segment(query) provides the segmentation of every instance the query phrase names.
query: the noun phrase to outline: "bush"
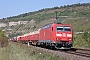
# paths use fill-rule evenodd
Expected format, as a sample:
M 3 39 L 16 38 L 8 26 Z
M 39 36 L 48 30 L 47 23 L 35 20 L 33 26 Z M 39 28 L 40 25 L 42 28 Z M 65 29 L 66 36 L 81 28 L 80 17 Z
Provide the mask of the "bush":
M 8 45 L 8 40 L 3 31 L 0 29 L 0 47 L 4 47 Z
M 6 47 L 8 45 L 8 41 L 7 38 L 3 37 L 0 37 L 0 47 Z
M 82 39 L 84 39 L 88 42 L 90 42 L 90 33 L 86 32 L 85 32 L 82 37 L 84 38 Z

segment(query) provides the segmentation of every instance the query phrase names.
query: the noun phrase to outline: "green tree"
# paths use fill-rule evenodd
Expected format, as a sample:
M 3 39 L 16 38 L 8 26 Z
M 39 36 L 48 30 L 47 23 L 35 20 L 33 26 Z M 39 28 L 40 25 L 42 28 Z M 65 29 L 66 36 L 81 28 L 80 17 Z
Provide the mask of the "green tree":
M 0 31 L 0 47 L 4 47 L 8 45 L 8 40 L 5 35 L 3 31 L 1 29 Z
M 3 33 L 1 29 L 0 31 L 0 37 L 4 37 L 4 31 Z
M 90 33 L 86 32 L 85 32 L 82 37 L 88 42 L 90 42 Z

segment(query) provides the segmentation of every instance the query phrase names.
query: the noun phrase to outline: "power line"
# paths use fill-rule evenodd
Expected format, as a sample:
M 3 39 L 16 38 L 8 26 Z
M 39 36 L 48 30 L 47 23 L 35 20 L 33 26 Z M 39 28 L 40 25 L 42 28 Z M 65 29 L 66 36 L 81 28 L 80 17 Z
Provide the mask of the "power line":
M 65 4 L 69 3 L 71 0 L 68 0 Z
M 84 0 L 80 0 L 76 3 L 79 3 Z
M 67 0 L 69 1 L 65 2 L 66 5 L 68 3 L 73 0 Z M 77 3 L 79 3 L 84 0 L 78 0 Z

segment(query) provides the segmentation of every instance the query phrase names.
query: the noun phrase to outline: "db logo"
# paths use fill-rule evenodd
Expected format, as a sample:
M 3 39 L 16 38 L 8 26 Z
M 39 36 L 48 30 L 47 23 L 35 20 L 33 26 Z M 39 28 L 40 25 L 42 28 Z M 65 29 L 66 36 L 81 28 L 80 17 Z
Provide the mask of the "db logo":
M 64 33 L 61 35 L 64 37 L 66 37 L 66 34 Z

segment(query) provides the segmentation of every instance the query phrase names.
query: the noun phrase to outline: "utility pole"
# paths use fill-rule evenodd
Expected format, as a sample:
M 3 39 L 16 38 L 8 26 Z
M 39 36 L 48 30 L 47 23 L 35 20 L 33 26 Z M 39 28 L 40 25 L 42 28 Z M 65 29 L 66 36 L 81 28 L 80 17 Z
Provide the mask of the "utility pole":
M 62 24 L 60 23 L 62 22 L 58 22 L 58 18 L 57 13 L 59 12 L 55 11 L 56 15 L 56 23 Z
M 58 20 L 57 13 L 57 11 L 55 11 L 56 15 L 56 22 Z

